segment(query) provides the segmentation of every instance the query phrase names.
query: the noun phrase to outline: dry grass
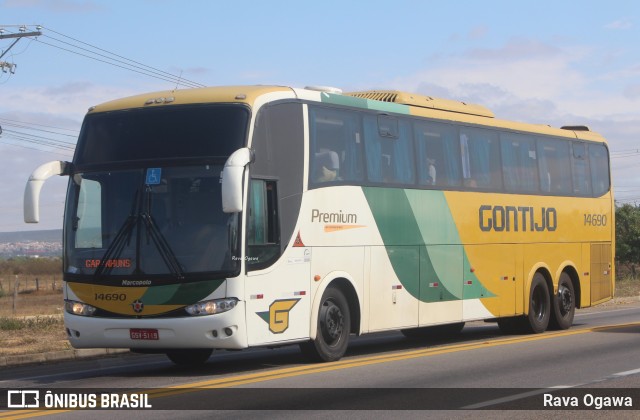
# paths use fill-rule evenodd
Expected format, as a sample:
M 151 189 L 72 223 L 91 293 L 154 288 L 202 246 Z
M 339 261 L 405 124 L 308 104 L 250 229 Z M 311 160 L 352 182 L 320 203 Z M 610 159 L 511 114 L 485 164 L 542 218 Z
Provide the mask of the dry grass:
M 14 293 L 16 282 L 15 276 L 3 276 L 0 280 L 0 356 L 28 354 L 71 349 L 67 339 L 62 318 L 63 310 L 62 283 L 58 277 L 52 276 L 39 276 L 36 283 L 36 276 L 19 276 L 17 293 Z
M 66 350 L 71 348 L 67 340 L 62 317 L 58 316 L 39 316 L 37 317 L 0 317 L 0 356 L 6 356 L 39 353 L 53 351 Z
M 636 297 L 640 296 L 640 279 L 634 279 L 631 277 L 626 277 L 617 279 L 616 284 L 616 288 L 615 293 L 616 297 Z
M 62 283 L 59 276 L 19 276 L 18 283 L 17 293 L 15 293 L 16 281 L 14 276 L 4 276 L 0 278 L 0 317 L 17 316 L 58 315 L 63 314 Z

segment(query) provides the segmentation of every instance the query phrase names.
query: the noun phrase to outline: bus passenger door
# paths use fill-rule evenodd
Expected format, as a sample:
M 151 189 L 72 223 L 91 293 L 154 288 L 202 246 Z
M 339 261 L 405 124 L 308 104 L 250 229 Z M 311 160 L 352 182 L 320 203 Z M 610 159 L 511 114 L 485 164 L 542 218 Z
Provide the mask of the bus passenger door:
M 250 346 L 282 342 L 309 337 L 310 288 L 310 273 L 311 249 L 306 247 L 287 247 L 282 252 L 279 223 L 277 181 L 265 179 L 251 179 L 248 200 L 246 234 L 247 241 L 245 263 L 247 273 L 245 288 L 246 311 L 248 342 Z M 288 243 L 288 237 L 283 239 Z
M 284 342 L 309 337 L 310 289 L 310 248 L 292 247 L 287 250 L 278 263 L 269 269 L 251 272 L 247 274 L 245 286 L 246 298 L 246 310 L 248 342 L 250 346 Z

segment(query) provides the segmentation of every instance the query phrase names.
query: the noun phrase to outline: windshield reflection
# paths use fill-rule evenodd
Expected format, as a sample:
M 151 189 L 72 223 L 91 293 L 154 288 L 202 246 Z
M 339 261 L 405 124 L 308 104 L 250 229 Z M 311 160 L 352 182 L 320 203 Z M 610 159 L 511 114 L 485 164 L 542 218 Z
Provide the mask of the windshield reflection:
M 237 215 L 222 213 L 220 183 L 220 164 L 176 167 L 154 168 L 75 174 L 70 184 L 69 203 L 67 210 L 65 274 L 77 277 L 89 274 L 93 279 L 113 276 L 142 277 L 150 275 L 162 275 L 178 279 L 205 273 L 229 274 L 237 269 L 237 262 L 231 258 L 237 246 Z

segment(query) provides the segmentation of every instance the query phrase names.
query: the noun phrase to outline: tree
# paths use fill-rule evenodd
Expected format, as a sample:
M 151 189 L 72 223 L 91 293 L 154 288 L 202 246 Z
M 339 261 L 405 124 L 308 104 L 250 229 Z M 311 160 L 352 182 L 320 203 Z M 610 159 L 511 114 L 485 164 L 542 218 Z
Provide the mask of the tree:
M 616 208 L 616 258 L 619 263 L 629 265 L 634 279 L 636 276 L 636 270 L 635 265 L 640 263 L 640 207 L 634 206 L 629 204 L 625 204 Z

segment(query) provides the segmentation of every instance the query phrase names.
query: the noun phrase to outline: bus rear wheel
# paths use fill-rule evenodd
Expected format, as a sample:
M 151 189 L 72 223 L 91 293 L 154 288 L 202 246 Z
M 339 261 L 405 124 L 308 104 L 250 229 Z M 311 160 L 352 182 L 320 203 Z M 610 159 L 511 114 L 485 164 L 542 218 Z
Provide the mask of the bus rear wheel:
M 186 349 L 184 350 L 180 350 L 168 351 L 166 354 L 169 359 L 175 364 L 181 366 L 198 366 L 204 364 L 208 360 L 211 355 L 213 351 L 212 349 Z
M 557 294 L 553 295 L 553 309 L 549 328 L 562 330 L 570 328 L 573 322 L 575 311 L 575 295 L 573 285 L 570 277 L 567 273 L 563 272 L 560 277 Z
M 350 330 L 350 315 L 348 303 L 343 293 L 337 288 L 329 286 L 323 294 L 319 310 L 318 317 L 316 338 L 308 342 L 301 343 L 300 347 L 303 353 L 309 358 L 315 361 L 328 362 L 339 360 L 346 352 L 348 345 Z
M 531 284 L 529 300 L 529 311 L 528 315 L 500 318 L 497 321 L 501 332 L 505 334 L 516 334 L 541 333 L 545 331 L 550 324 L 551 312 L 551 300 L 547 284 L 543 275 L 539 273 L 536 273 Z
M 529 301 L 529 313 L 524 319 L 524 331 L 531 333 L 543 333 L 548 327 L 551 315 L 551 306 L 549 290 L 547 284 L 543 275 L 537 272 L 534 276 L 531 286 Z

